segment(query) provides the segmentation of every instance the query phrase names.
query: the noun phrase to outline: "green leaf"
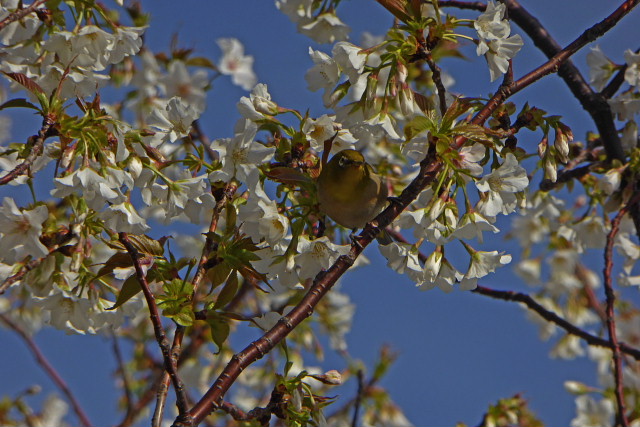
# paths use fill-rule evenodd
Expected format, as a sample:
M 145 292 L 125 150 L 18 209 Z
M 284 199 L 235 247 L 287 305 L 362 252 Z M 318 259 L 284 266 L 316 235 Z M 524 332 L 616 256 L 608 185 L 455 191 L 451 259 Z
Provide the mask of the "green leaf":
M 214 311 L 209 311 L 207 314 L 207 322 L 209 325 L 212 339 L 218 348 L 218 353 L 229 335 L 230 329 L 228 321 L 225 317 Z
M 148 236 L 144 235 L 139 235 L 129 234 L 128 236 L 131 243 L 136 250 L 144 254 L 154 256 L 161 256 L 164 254 L 163 243 Z M 126 249 L 120 241 L 116 240 L 112 240 L 104 242 L 111 248 L 120 251 L 126 252 Z M 164 237 L 162 241 L 166 240 Z
M 129 239 L 134 247 L 139 251 L 143 253 L 155 256 L 162 256 L 164 252 L 163 245 L 158 241 L 153 239 L 148 236 L 144 235 L 134 235 L 130 234 Z
M 113 310 L 119 307 L 130 299 L 137 294 L 143 290 L 136 276 L 132 275 L 124 283 L 114 305 L 106 310 Z
M 297 185 L 308 184 L 312 182 L 311 178 L 306 174 L 296 169 L 288 167 L 275 167 L 265 172 L 265 175 L 272 180 L 280 183 Z
M 404 130 L 405 136 L 407 141 L 409 141 L 417 135 L 427 130 L 432 129 L 433 123 L 430 119 L 424 116 L 416 116 L 405 125 Z
M 34 110 L 41 111 L 37 106 L 27 101 L 26 99 L 22 98 L 15 98 L 17 99 L 12 99 L 0 105 L 0 110 L 2 110 L 6 108 L 19 108 L 17 107 L 36 109 Z
M 186 65 L 191 66 L 197 66 L 209 68 L 214 70 L 218 70 L 217 69 L 216 65 L 211 62 L 208 58 L 204 57 L 191 57 L 186 60 Z
M 225 209 L 226 213 L 226 221 L 225 236 L 232 236 L 235 231 L 236 222 L 237 218 L 237 212 L 235 206 L 230 202 L 228 202 Z
M 237 293 L 239 286 L 239 282 L 238 277 L 235 270 L 230 273 L 230 275 L 226 282 L 225 286 L 221 290 L 213 307 L 215 309 L 221 308 L 225 306 L 234 298 Z
M 470 107 L 470 101 L 464 98 L 456 98 L 453 103 L 449 106 L 442 119 L 441 125 L 441 129 L 444 131 L 449 130 L 452 126 L 456 118 L 467 111 Z
M 112 273 L 115 268 L 125 268 L 133 266 L 133 262 L 131 257 L 128 253 L 122 252 L 116 252 L 105 262 L 103 268 L 102 266 L 96 275 L 95 279 Z
M 195 316 L 190 306 L 185 306 L 176 314 L 172 316 L 167 316 L 170 317 L 178 324 L 185 327 L 192 326 L 195 320 Z
M 217 264 L 212 268 L 207 271 L 207 276 L 210 280 L 212 284 L 211 291 L 217 287 L 226 281 L 232 271 L 231 267 L 224 261 Z

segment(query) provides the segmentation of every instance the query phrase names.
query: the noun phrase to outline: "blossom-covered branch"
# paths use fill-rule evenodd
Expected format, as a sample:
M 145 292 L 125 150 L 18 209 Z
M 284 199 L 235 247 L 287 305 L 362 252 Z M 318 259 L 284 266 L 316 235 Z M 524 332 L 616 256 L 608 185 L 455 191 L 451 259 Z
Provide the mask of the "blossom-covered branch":
M 510 87 L 503 87 L 489 100 L 485 106 L 473 119 L 472 123 L 483 123 L 498 106 L 506 99 L 543 77 L 551 73 L 557 72 L 562 64 L 570 57 L 587 44 L 599 37 L 615 26 L 618 22 L 636 6 L 640 0 L 627 0 L 605 19 L 586 30 L 576 39 L 562 50 L 556 53 L 545 63 L 525 75 L 516 81 Z M 614 152 L 613 158 L 621 158 L 621 153 Z

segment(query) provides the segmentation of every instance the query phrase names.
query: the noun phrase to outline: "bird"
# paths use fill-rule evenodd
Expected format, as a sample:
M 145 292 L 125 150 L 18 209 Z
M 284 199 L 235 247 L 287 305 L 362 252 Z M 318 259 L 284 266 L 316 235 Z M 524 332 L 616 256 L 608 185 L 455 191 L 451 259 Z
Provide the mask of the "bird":
M 346 149 L 335 154 L 331 159 L 322 169 L 317 179 L 316 183 L 320 212 L 325 214 L 338 224 L 353 231 L 363 227 L 377 216 L 384 208 L 388 200 L 388 190 L 381 178 L 365 160 L 364 156 L 358 150 Z

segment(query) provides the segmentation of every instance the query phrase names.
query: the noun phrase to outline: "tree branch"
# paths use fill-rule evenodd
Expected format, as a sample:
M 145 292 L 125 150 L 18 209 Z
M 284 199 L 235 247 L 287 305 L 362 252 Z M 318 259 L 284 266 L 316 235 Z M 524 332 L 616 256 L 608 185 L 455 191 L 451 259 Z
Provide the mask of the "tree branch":
M 2 177 L 0 179 L 0 185 L 5 185 L 24 173 L 43 152 L 44 144 L 45 140 L 49 137 L 57 135 L 57 131 L 54 126 L 56 122 L 50 117 L 45 117 L 41 128 L 36 135 L 31 136 L 26 143 L 32 145 L 30 153 L 24 161 L 19 165 Z
M 120 347 L 117 334 L 113 333 L 112 336 L 113 342 L 112 346 L 118 368 L 122 377 L 126 409 L 125 417 L 129 417 L 133 415 L 134 407 L 133 396 L 130 385 L 129 377 L 127 373 L 124 361 Z
M 176 394 L 176 404 L 181 415 L 187 412 L 187 402 L 183 384 L 178 375 L 176 362 L 172 357 L 172 351 L 162 325 L 160 315 L 153 295 L 150 290 L 145 274 L 139 261 L 140 254 L 129 239 L 127 233 L 119 232 L 119 240 L 124 246 L 132 259 L 136 273 L 137 278 L 144 294 L 149 310 L 151 320 L 156 338 L 162 352 L 165 368 L 171 378 Z
M 553 312 L 548 310 L 538 303 L 528 294 L 511 291 L 497 290 L 481 286 L 479 286 L 471 292 L 497 299 L 522 303 L 546 320 L 553 323 L 571 334 L 581 338 L 590 345 L 612 349 L 611 344 L 608 340 L 606 340 L 591 334 L 581 329 Z M 640 361 L 640 350 L 623 343 L 619 343 L 620 350 L 635 359 Z
M 328 270 L 317 275 L 307 293 L 296 306 L 273 327 L 257 340 L 249 344 L 245 349 L 233 356 L 225 368 L 207 392 L 185 416 L 179 416 L 174 422 L 173 427 L 198 425 L 209 413 L 219 408 L 224 395 L 244 369 L 264 356 L 286 337 L 294 328 L 313 313 L 315 307 L 336 282 L 353 264 L 365 247 L 373 241 L 380 230 L 388 225 L 414 200 L 427 185 L 434 181 L 443 164 L 437 160 L 433 149 L 420 164 L 420 171 L 416 177 L 390 205 L 376 218 L 367 224 L 351 248 L 349 255 L 341 256 Z
M 479 285 L 472 292 L 497 299 L 522 303 L 530 309 L 538 314 L 544 319 L 558 326 L 571 334 L 581 338 L 590 345 L 608 348 L 611 349 L 611 343 L 607 340 L 600 338 L 585 331 L 551 311 L 548 310 L 538 303 L 530 295 L 523 293 L 511 291 L 497 290 Z M 624 353 L 640 361 L 640 350 L 623 343 L 619 343 L 620 350 Z M 409 243 L 402 234 L 391 229 L 386 229 L 398 242 Z M 418 257 L 423 263 L 427 261 L 427 256 L 423 252 L 418 252 Z
M 0 23 L 0 31 L 13 22 L 17 21 L 21 19 L 31 13 L 35 12 L 38 7 L 43 4 L 47 0 L 36 0 L 32 4 L 25 8 L 17 10 L 16 12 L 11 13 L 4 19 Z
M 606 324 L 609 336 L 609 340 L 612 351 L 616 403 L 618 408 L 617 415 L 618 421 L 622 427 L 628 427 L 629 423 L 626 416 L 624 394 L 621 350 L 616 331 L 615 312 L 615 294 L 613 290 L 612 280 L 613 258 L 613 249 L 615 237 L 619 230 L 619 226 L 622 219 L 629 210 L 632 205 L 636 203 L 640 195 L 636 195 L 628 204 L 621 208 L 611 224 L 611 229 L 606 238 L 605 254 L 604 259 L 605 264 L 603 273 L 604 279 L 604 286 L 606 298 Z
M 566 65 L 569 58 L 588 43 L 592 42 L 612 28 L 637 5 L 640 0 L 627 0 L 605 19 L 586 30 L 575 40 L 563 49 L 555 52 L 548 61 L 519 79 L 507 87 L 502 86 L 487 103 L 483 109 L 473 118 L 472 123 L 481 124 L 487 120 L 495 109 L 511 96 L 545 76 L 563 69 L 563 77 L 571 81 L 570 88 L 588 111 L 596 110 L 605 111 L 606 100 L 602 99 L 595 104 L 585 106 L 586 95 L 582 91 L 593 93 L 574 66 L 571 72 L 565 71 L 571 66 Z M 607 114 L 591 114 L 602 136 L 610 139 L 605 144 L 605 149 L 610 159 L 623 159 L 624 157 L 617 132 L 613 123 L 613 118 L 609 109 Z M 515 21 L 517 16 L 529 17 L 528 25 L 535 26 L 547 36 L 543 39 L 551 44 L 552 40 L 538 21 L 521 8 L 515 0 L 507 0 L 507 4 L 511 6 L 509 9 L 510 15 Z M 461 146 L 464 140 L 459 140 L 457 146 Z M 603 128 L 606 123 L 610 124 Z
M 87 427 L 91 427 L 92 425 L 84 411 L 66 383 L 55 369 L 49 362 L 35 342 L 32 337 L 27 334 L 20 326 L 3 313 L 0 313 L 0 320 L 17 333 L 22 338 L 40 366 L 41 366 L 54 383 L 66 397 L 83 426 Z

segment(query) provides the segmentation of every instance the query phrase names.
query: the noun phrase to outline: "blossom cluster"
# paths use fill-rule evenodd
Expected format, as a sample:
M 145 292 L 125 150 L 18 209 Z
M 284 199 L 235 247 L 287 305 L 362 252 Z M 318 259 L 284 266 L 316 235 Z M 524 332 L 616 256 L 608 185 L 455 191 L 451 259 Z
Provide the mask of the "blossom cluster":
M 236 38 L 217 39 L 222 55 L 217 64 L 175 46 L 169 54 L 152 52 L 142 39 L 147 25 L 132 12 L 130 26 L 120 23 L 99 4 L 84 7 L 68 1 L 52 11 L 42 7 L 0 30 L 0 66 L 15 92 L 25 92 L 30 99 L 12 102 L 37 111 L 44 117 L 43 130 L 26 144 L 14 143 L 0 149 L 1 178 L 11 177 L 19 165 L 31 163 L 9 184 L 26 187 L 38 176 L 53 174 L 49 194 L 54 201 L 23 202 L 6 196 L 0 206 L 0 247 L 1 311 L 31 333 L 46 324 L 73 334 L 102 333 L 119 328 L 134 344 L 151 340 L 154 334 L 143 311 L 142 277 L 166 319 L 210 337 L 219 354 L 233 356 L 229 336 L 241 321 L 266 331 L 281 324 L 283 310 L 293 305 L 342 257 L 351 257 L 358 239 L 325 215 L 318 204 L 317 178 L 331 155 L 353 147 L 361 152 L 390 194 L 397 197 L 420 172 L 425 157 L 439 165 L 433 178 L 418 177 L 423 187 L 388 229 L 396 241 L 378 246 L 390 269 L 407 276 L 420 290 L 474 290 L 481 280 L 512 261 L 494 239 L 485 243 L 485 233 L 498 234 L 501 217 L 515 216 L 511 234 L 524 250 L 515 271 L 536 290 L 539 303 L 579 327 L 590 328 L 602 322 L 590 294 L 601 285 L 596 272 L 582 261 L 597 249 L 601 252 L 612 229 L 608 214 L 630 196 L 623 186 L 628 165 L 596 163 L 582 181 L 585 194 L 571 209 L 548 191 L 527 192 L 540 167 L 547 184 L 559 186 L 557 164 L 569 165 L 573 153 L 581 148 L 568 125 L 536 108 L 524 106 L 512 127 L 508 122 L 516 107 L 506 103 L 486 126 L 469 119 L 483 107 L 482 102 L 452 93 L 453 80 L 435 65 L 433 45 L 441 43 L 459 55 L 458 28 L 473 27 L 478 35 L 476 54 L 486 57 L 492 82 L 505 73 L 524 42 L 511 31 L 504 4 L 491 1 L 472 23 L 442 14 L 436 2 L 396 18 L 409 20 L 382 36 L 367 35 L 360 45 L 346 41 L 349 29 L 335 14 L 339 1 L 277 0 L 276 7 L 317 43 L 331 43 L 330 53 L 309 47 L 311 66 L 305 76 L 310 91 L 321 91 L 325 111 L 316 115 L 299 106 L 282 106 L 253 72 L 253 58 Z M 281 354 L 289 363 L 276 388 L 291 393 L 292 417 L 311 417 L 318 426 L 328 424 L 306 381 L 337 382 L 336 376 L 305 365 L 304 351 L 322 355 L 314 327 L 305 322 L 291 334 Z M 215 77 L 229 75 L 232 83 L 250 92 L 236 103 L 239 117 L 231 136 L 208 140 L 200 120 L 206 112 Z M 355 308 L 347 295 L 334 288 L 318 305 L 308 307 L 335 351 L 348 355 L 347 339 Z M 621 133 L 627 155 L 633 157 L 637 144 L 637 114 L 640 54 L 625 52 L 627 91 L 610 101 L 614 113 L 627 123 Z M 623 263 L 617 281 L 622 288 L 640 285 L 640 275 L 634 270 L 640 247 L 633 242 L 634 224 L 624 219 L 613 242 Z M 584 348 L 578 339 L 567 335 L 554 348 L 552 354 L 567 359 L 588 354 L 597 364 L 602 389 L 611 390 L 610 353 Z M 188 383 L 204 389 L 212 373 L 223 368 L 221 359 L 195 347 L 193 359 L 182 368 Z M 251 410 L 274 388 L 266 367 L 256 367 L 236 398 Z M 403 414 L 386 397 L 371 404 L 370 424 L 409 425 Z M 603 89 L 616 66 L 596 48 L 588 57 L 594 87 Z M 593 412 L 611 414 L 612 402 L 579 395 L 577 425 Z M 637 344 L 638 312 L 628 309 L 618 325 L 621 340 Z M 544 135 L 536 150 L 517 142 L 512 135 L 524 126 Z M 25 4 L 11 0 L 2 3 L 0 21 Z M 120 102 L 106 103 L 100 96 L 104 91 L 126 90 Z M 630 363 L 624 373 L 626 383 L 640 383 L 640 371 Z M 171 230 L 171 236 L 150 238 L 160 226 Z M 556 330 L 546 322 L 540 325 L 544 339 Z M 536 154 L 540 159 L 531 174 L 525 168 Z M 184 224 L 198 231 L 183 236 Z M 201 358 L 216 367 L 202 369 Z M 556 135 L 553 145 L 547 142 L 552 129 Z M 354 266 L 368 263 L 360 255 Z
M 478 56 L 484 55 L 489 66 L 490 76 L 491 81 L 495 80 L 501 75 L 506 73 L 509 67 L 509 61 L 519 52 L 523 45 L 523 40 L 519 34 L 510 36 L 511 30 L 509 21 L 505 19 L 506 5 L 500 2 L 496 4 L 496 2 L 489 0 L 486 9 L 478 18 L 474 24 L 479 40 L 476 52 Z

